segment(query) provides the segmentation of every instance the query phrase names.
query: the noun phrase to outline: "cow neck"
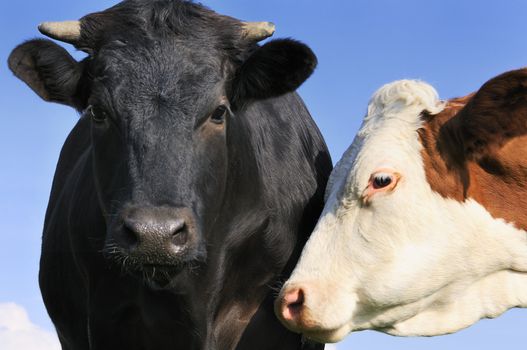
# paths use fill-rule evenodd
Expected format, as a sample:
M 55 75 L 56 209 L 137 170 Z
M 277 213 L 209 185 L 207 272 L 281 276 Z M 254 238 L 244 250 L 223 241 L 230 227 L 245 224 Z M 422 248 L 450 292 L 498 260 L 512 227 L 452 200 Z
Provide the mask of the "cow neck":
M 260 241 L 267 225 L 266 217 L 253 217 L 244 219 L 252 224 L 248 226 L 243 225 L 237 229 L 227 223 L 224 230 L 229 231 L 236 230 L 239 246 L 229 242 L 217 242 L 223 248 L 211 256 L 208 266 L 213 267 L 207 274 L 206 281 L 214 281 L 203 288 L 208 290 L 207 306 L 208 338 L 214 343 L 214 347 L 220 349 L 234 349 L 248 324 L 264 298 L 267 290 L 265 283 L 270 278 L 265 271 L 260 271 L 264 276 L 258 273 L 252 273 L 267 265 L 259 263 L 258 256 L 254 253 L 259 251 L 255 245 Z M 247 232 L 256 232 L 252 236 Z M 265 288 L 258 288 L 261 284 Z M 236 207 L 231 204 L 230 208 Z
M 510 139 L 501 147 L 485 157 L 477 160 L 466 159 L 463 153 L 462 137 L 456 131 L 458 114 L 474 95 L 472 94 L 464 97 L 449 100 L 444 110 L 436 115 L 423 115 L 424 122 L 422 128 L 418 131 L 423 148 L 421 152 L 427 180 L 432 190 L 445 198 L 461 202 L 471 199 L 479 203 L 495 218 L 503 219 L 521 229 L 527 230 L 527 218 L 523 211 L 527 206 L 527 159 L 522 155 L 527 154 L 527 136 L 522 136 Z
M 293 269 L 286 264 L 296 242 L 292 241 L 291 246 L 287 249 L 287 220 L 275 211 L 269 211 L 277 205 L 270 202 L 269 191 L 265 184 L 273 178 L 266 172 L 270 171 L 269 158 L 258 158 L 253 155 L 260 153 L 259 146 L 271 142 L 260 129 L 270 129 L 275 120 L 262 118 L 260 114 L 243 112 L 238 113 L 231 125 L 229 143 L 229 173 L 227 177 L 226 193 L 219 218 L 214 225 L 215 234 L 210 237 L 212 246 L 218 248 L 210 252 L 207 265 L 209 270 L 205 279 L 209 283 L 203 288 L 208 290 L 208 331 L 206 349 L 229 349 L 272 348 L 277 349 L 296 348 L 299 343 L 299 336 L 286 330 L 277 320 L 273 312 L 273 291 L 270 287 L 275 286 L 284 269 Z M 282 236 L 284 243 L 280 239 L 270 246 L 269 242 Z M 276 249 L 275 245 L 279 245 L 282 249 Z

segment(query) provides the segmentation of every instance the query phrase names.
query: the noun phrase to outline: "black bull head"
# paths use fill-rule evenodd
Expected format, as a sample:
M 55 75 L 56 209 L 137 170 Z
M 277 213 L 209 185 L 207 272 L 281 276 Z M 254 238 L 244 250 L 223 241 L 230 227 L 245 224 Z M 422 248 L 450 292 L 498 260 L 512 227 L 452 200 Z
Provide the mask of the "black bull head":
M 136 338 L 114 332 L 118 320 L 140 319 L 139 326 L 190 322 L 185 338 L 175 334 L 159 336 L 158 348 L 233 349 L 259 306 L 271 314 L 272 302 L 264 302 L 277 282 L 289 273 L 321 209 L 323 188 L 332 165 L 322 138 L 294 90 L 310 76 L 317 62 L 310 48 L 294 40 L 274 40 L 260 47 L 257 42 L 273 34 L 274 26 L 268 22 L 250 23 L 219 15 L 199 5 L 182 1 L 125 1 L 103 12 L 91 14 L 78 21 L 43 23 L 39 28 L 43 34 L 74 45 L 89 55 L 79 63 L 61 47 L 48 40 L 31 40 L 17 47 L 8 59 L 11 70 L 45 100 L 70 105 L 83 114 L 63 148 L 55 176 L 44 232 L 40 279 L 44 300 L 64 344 L 76 344 L 71 348 L 84 348 L 82 344 L 136 348 L 152 330 L 137 330 Z M 67 306 L 56 286 L 69 289 L 68 296 L 78 313 L 72 319 L 61 310 Z M 268 316 L 278 338 L 286 331 Z M 69 323 L 81 323 L 74 332 Z M 162 311 L 151 304 L 167 306 Z M 72 265 L 57 269 L 58 264 Z

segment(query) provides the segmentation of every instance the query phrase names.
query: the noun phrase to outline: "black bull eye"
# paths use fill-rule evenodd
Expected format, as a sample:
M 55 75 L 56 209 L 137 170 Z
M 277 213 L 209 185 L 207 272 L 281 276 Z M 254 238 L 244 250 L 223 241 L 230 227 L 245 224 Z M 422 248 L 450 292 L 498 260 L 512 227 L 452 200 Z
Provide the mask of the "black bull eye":
M 225 116 L 227 111 L 227 107 L 223 105 L 220 105 L 220 106 L 216 108 L 216 110 L 212 113 L 210 117 L 211 121 L 217 124 L 220 124 L 224 122 Z
M 105 111 L 101 108 L 97 106 L 91 105 L 87 108 L 87 111 L 92 120 L 97 123 L 101 123 L 105 121 L 107 117 L 107 115 Z

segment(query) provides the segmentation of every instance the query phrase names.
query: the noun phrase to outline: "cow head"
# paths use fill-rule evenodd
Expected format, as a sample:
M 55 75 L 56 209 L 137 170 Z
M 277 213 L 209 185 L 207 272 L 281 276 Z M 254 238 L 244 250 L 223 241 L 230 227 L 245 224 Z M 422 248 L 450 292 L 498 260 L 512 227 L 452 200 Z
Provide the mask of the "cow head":
M 316 58 L 307 46 L 292 40 L 274 40 L 260 47 L 257 42 L 273 34 L 274 26 L 270 23 L 248 23 L 217 14 L 199 5 L 184 1 L 150 1 L 130 0 L 98 13 L 87 15 L 79 21 L 44 23 L 39 27 L 41 32 L 53 38 L 69 43 L 88 53 L 88 57 L 78 63 L 61 47 L 48 40 L 31 40 L 17 47 L 8 60 L 12 71 L 46 101 L 58 102 L 74 107 L 91 123 L 91 153 L 94 177 L 101 209 L 106 221 L 103 251 L 111 258 L 125 266 L 129 271 L 143 275 L 155 286 L 167 286 L 182 269 L 205 261 L 207 253 L 207 238 L 214 235 L 215 224 L 225 193 L 228 176 L 229 145 L 230 125 L 236 113 L 250 105 L 251 101 L 275 97 L 295 90 L 312 72 L 316 64 Z
M 511 307 L 527 307 L 527 226 L 526 218 L 527 152 L 527 70 L 521 70 L 502 75 L 486 83 L 476 94 L 446 102 L 441 102 L 432 86 L 416 81 L 399 81 L 384 86 L 373 96 L 360 131 L 332 173 L 327 189 L 325 209 L 291 277 L 284 286 L 275 306 L 277 314 L 286 326 L 322 342 L 336 342 L 352 331 L 372 329 L 395 335 L 436 335 L 453 332 L 468 326 L 483 317 L 495 317 Z

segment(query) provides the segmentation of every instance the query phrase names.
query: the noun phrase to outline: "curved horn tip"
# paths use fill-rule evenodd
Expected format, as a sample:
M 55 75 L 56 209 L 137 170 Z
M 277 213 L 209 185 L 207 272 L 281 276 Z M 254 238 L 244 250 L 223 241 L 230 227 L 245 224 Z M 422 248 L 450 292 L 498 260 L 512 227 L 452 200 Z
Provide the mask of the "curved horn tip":
M 71 43 L 76 41 L 80 38 L 81 32 L 81 26 L 80 21 L 64 21 L 62 22 L 44 22 L 38 25 L 38 29 L 42 34 L 52 38 L 58 40 Z
M 258 40 L 262 40 L 273 35 L 275 31 L 276 27 L 274 23 L 270 22 L 244 22 L 244 28 L 245 36 L 249 39 Z
M 276 27 L 274 23 L 272 22 L 260 22 L 261 28 L 271 35 L 273 35 L 276 29 Z

